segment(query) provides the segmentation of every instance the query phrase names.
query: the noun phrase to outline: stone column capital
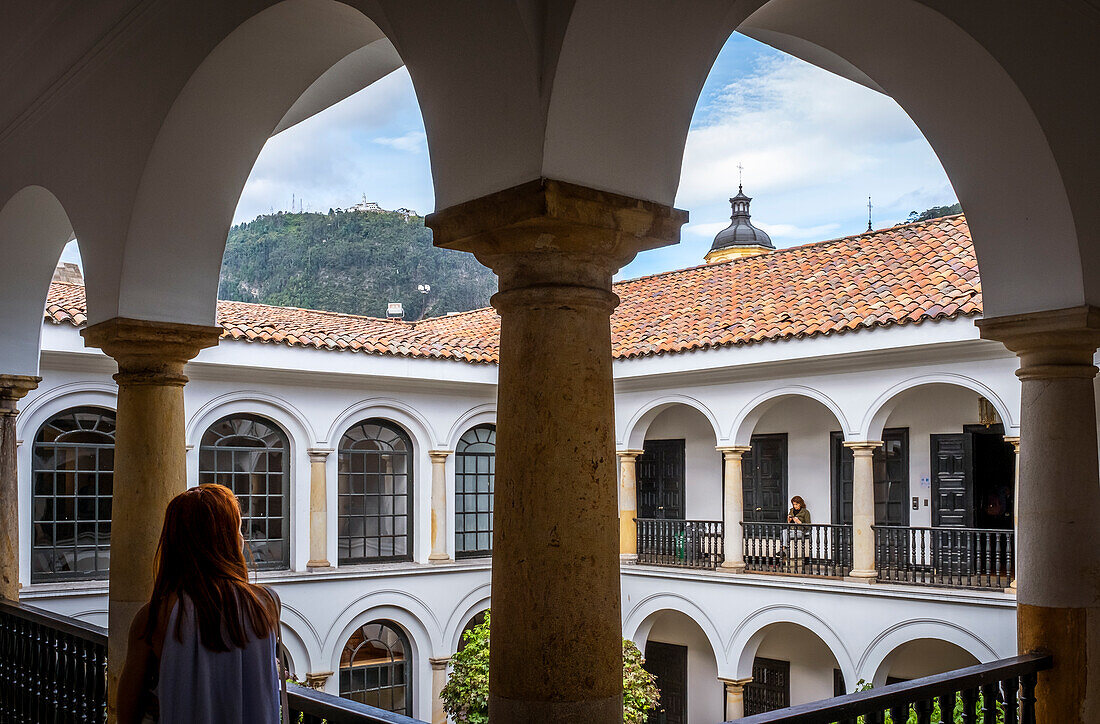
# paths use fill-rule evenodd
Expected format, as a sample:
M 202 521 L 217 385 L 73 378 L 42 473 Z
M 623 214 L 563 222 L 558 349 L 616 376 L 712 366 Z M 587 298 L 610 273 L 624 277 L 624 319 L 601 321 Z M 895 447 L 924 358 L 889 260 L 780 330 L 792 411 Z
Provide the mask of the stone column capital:
M 616 451 L 617 456 L 622 459 L 635 459 L 644 454 L 644 450 L 638 449 L 624 449 Z
M 718 681 L 722 683 L 727 689 L 732 688 L 742 688 L 753 681 L 752 677 L 738 679 L 732 678 L 718 677 Z
M 429 214 L 424 222 L 432 231 L 435 246 L 468 251 L 500 276 L 500 292 L 550 284 L 600 290 L 610 289 L 611 276 L 641 251 L 678 243 L 681 226 L 689 220 L 687 212 L 664 205 L 552 179 L 541 178 Z
M 1020 448 L 1020 444 L 1021 438 L 1018 436 L 1006 436 L 1003 438 L 1005 442 L 1012 445 L 1016 453 L 1019 453 Z
M 446 462 L 447 458 L 455 451 L 438 449 L 436 450 L 429 450 L 428 454 L 433 462 Z
M 306 452 L 309 457 L 311 462 L 325 462 L 327 458 L 335 449 L 330 448 L 311 448 L 306 450 Z
M 884 442 L 880 440 L 876 441 L 843 441 L 843 446 L 852 450 L 854 455 L 861 456 L 868 456 L 873 455 L 874 451 L 884 446 Z
M 1100 342 L 1100 307 L 1086 306 L 982 319 L 976 322 L 982 338 L 999 341 L 1020 358 L 1021 365 L 1016 374 L 1021 380 L 1069 377 L 1093 378 L 1097 371 L 1092 359 Z
M 0 378 L 0 416 L 17 414 L 17 402 L 37 387 L 42 378 L 37 376 L 2 374 Z
M 751 451 L 751 446 L 741 445 L 736 445 L 732 446 L 717 446 L 715 449 L 722 454 L 724 459 L 738 459 L 746 453 Z
M 182 367 L 203 349 L 217 345 L 222 331 L 220 327 L 147 321 L 123 318 L 114 318 L 85 328 L 81 332 L 86 346 L 99 348 L 118 363 L 119 371 L 113 378 L 120 384 L 183 386 L 187 380 Z
M 322 690 L 328 679 L 335 673 L 332 671 L 321 671 L 319 672 L 313 672 L 305 674 L 305 685 L 310 688 L 316 690 Z
M 451 656 L 445 657 L 430 657 L 428 660 L 430 665 L 433 670 L 445 670 L 451 660 Z

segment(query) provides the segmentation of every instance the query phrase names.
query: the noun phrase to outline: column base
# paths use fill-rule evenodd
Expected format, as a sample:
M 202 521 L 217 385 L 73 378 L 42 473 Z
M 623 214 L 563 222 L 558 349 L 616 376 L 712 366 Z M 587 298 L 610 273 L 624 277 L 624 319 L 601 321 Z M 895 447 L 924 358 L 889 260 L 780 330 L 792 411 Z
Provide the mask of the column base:
M 623 701 L 621 695 L 608 698 L 577 701 L 556 702 L 507 699 L 490 693 L 490 717 L 493 724 L 528 724 L 532 722 L 554 722 L 558 724 L 620 724 L 623 719 Z
M 1003 590 L 1008 594 L 1016 595 L 1017 593 L 1016 581 L 1014 579 L 1009 586 Z
M 434 553 L 429 555 L 428 559 L 430 563 L 436 563 L 455 562 L 445 553 Z
M 306 565 L 307 569 L 329 569 L 334 568 L 329 561 L 325 560 L 309 560 Z
M 735 574 L 744 573 L 746 569 L 746 564 L 742 561 L 725 561 L 719 566 L 718 570 L 722 572 Z
M 862 583 L 874 583 L 877 579 L 877 570 L 852 570 L 843 580 L 847 582 Z
M 636 553 L 621 553 L 619 557 L 620 559 L 620 564 L 628 564 L 630 565 L 637 564 L 637 559 L 638 557 Z

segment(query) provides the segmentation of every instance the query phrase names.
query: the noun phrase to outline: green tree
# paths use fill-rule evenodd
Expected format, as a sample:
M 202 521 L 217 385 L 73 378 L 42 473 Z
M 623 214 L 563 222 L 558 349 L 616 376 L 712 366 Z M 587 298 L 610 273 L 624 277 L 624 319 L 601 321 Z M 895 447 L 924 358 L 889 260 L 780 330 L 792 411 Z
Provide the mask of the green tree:
M 911 211 L 905 223 L 911 223 L 929 220 L 945 216 L 962 213 L 961 204 L 955 203 L 956 204 L 941 206 L 934 206 L 922 212 L 915 211 Z
M 441 693 L 444 709 L 453 720 L 465 724 L 484 724 L 488 723 L 490 614 L 487 610 L 484 621 L 463 633 L 461 649 L 451 657 L 452 670 Z M 656 708 L 659 698 L 655 677 L 643 668 L 644 658 L 635 643 L 623 638 L 624 724 L 643 724 L 647 721 L 648 713 Z
M 931 722 L 949 721 L 955 724 L 964 724 L 963 712 L 964 708 L 961 694 L 956 694 L 954 707 L 950 719 L 941 719 L 941 710 L 939 700 L 934 700 Z M 1005 720 L 1004 705 L 996 701 L 996 724 L 1004 724 Z M 980 718 L 984 702 L 984 696 L 979 692 L 975 706 L 975 710 Z M 867 691 L 874 687 L 862 679 L 858 682 L 856 691 Z M 915 711 L 911 711 L 904 724 L 918 724 L 918 719 Z M 895 724 L 891 714 L 887 712 L 884 720 L 886 724 Z M 859 716 L 856 724 L 866 724 L 867 720 L 866 716 Z

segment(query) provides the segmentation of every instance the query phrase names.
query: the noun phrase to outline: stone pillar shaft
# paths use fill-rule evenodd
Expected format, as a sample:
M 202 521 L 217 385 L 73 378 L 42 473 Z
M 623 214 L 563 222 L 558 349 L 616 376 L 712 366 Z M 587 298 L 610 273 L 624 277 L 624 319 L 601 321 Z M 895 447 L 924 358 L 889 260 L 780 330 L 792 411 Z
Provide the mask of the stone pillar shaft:
M 877 576 L 875 557 L 874 531 L 875 515 L 874 478 L 873 457 L 875 450 L 883 445 L 883 441 L 858 441 L 856 442 L 844 442 L 844 446 L 850 448 L 854 455 L 853 478 L 853 567 L 849 575 L 853 579 L 871 581 Z
M 450 661 L 449 657 L 429 658 L 432 674 L 432 707 L 431 724 L 447 724 L 447 716 L 444 710 L 441 693 L 447 681 L 447 667 Z
M 19 529 L 18 478 L 16 432 L 17 402 L 36 387 L 42 378 L 22 375 L 0 375 L 0 598 L 17 602 L 19 595 L 19 568 L 20 564 Z
M 309 553 L 308 568 L 330 568 L 331 564 L 327 557 L 327 522 L 328 518 L 327 501 L 327 459 L 333 450 L 322 448 L 307 449 L 310 460 L 310 484 Z
M 1019 503 L 1020 491 L 1019 487 L 1020 475 L 1020 438 L 1007 436 L 1003 439 L 1014 447 L 1014 512 L 1013 516 L 1014 528 L 1014 538 L 1013 547 L 1014 557 L 1018 559 L 1019 553 L 1018 549 L 1019 539 Z M 1017 579 L 1016 572 L 1018 565 L 1014 569 L 1012 579 L 1009 586 L 1005 591 L 1011 593 L 1016 593 L 1017 587 Z
M 742 525 L 744 518 L 743 483 L 743 454 L 751 451 L 751 446 L 731 446 L 717 448 L 723 455 L 723 513 L 724 539 L 723 547 L 724 559 L 721 568 L 729 572 L 737 573 L 745 571 L 744 552 L 744 539 Z
M 621 556 L 637 556 L 637 525 L 635 521 L 637 517 L 636 477 L 637 459 L 640 455 L 644 454 L 644 450 L 623 450 L 618 452 L 619 464 L 619 533 L 620 537 L 619 550 Z
M 543 721 L 584 724 L 620 724 L 622 720 L 621 624 L 610 315 L 618 301 L 611 289 L 612 276 L 640 250 L 676 241 L 687 214 L 659 205 L 544 178 L 430 215 L 425 223 L 433 229 L 436 246 L 471 251 L 499 276 L 499 291 L 491 300 L 501 317 L 493 568 L 493 641 L 490 666 L 490 716 L 495 724 Z
M 118 679 L 125 659 L 129 628 L 136 611 L 150 598 L 153 580 L 153 564 L 168 501 L 187 487 L 185 456 L 184 364 L 203 348 L 217 344 L 221 328 L 151 322 L 116 318 L 87 328 L 81 332 L 88 346 L 98 347 L 117 361 L 119 371 L 114 377 L 118 385 L 117 422 L 115 442 L 111 548 L 108 606 L 108 720 L 114 722 Z
M 447 543 L 449 524 L 446 484 L 446 461 L 453 451 L 445 450 L 431 450 L 429 454 L 432 466 L 431 501 L 431 551 L 428 560 L 435 561 L 446 561 L 451 560 L 447 550 Z
M 718 678 L 723 683 L 725 696 L 724 705 L 724 721 L 730 721 L 739 719 L 744 717 L 744 688 L 746 684 L 751 683 L 752 679 L 726 679 Z
M 1052 653 L 1054 669 L 1040 674 L 1037 690 L 1037 721 L 1076 724 L 1100 721 L 1100 582 L 1100 548 L 1083 542 L 1094 541 L 1100 528 L 1094 512 L 1100 509 L 1100 474 L 1097 457 L 1097 428 L 1093 358 L 1100 339 L 1100 309 L 1085 307 L 981 320 L 978 324 L 983 337 L 998 340 L 1021 358 L 1017 375 L 1022 381 L 1017 538 L 1017 618 L 1019 651 Z

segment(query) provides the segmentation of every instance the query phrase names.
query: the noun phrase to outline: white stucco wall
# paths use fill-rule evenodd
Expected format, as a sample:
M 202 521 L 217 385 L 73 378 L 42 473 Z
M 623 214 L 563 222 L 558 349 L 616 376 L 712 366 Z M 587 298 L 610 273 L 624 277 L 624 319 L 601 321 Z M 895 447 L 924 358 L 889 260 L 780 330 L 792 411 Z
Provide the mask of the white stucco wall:
M 827 645 L 810 630 L 791 623 L 778 623 L 768 627 L 764 640 L 757 651 L 757 656 L 790 662 L 790 704 L 795 705 L 815 701 L 833 696 L 833 670 L 840 667 Z

